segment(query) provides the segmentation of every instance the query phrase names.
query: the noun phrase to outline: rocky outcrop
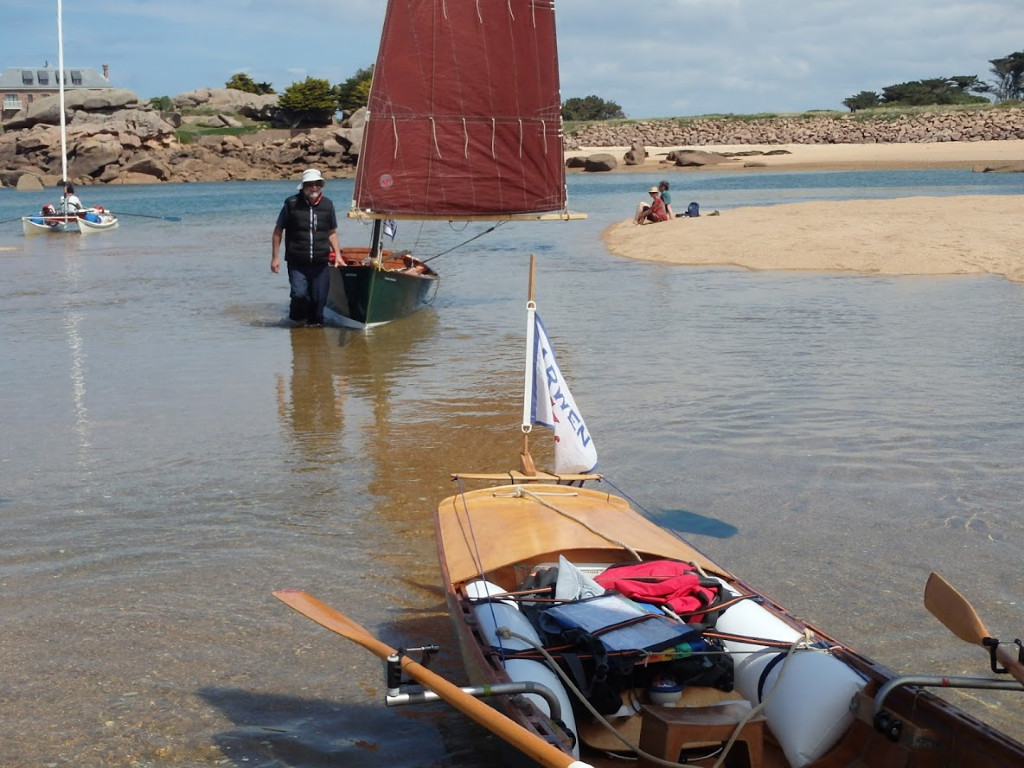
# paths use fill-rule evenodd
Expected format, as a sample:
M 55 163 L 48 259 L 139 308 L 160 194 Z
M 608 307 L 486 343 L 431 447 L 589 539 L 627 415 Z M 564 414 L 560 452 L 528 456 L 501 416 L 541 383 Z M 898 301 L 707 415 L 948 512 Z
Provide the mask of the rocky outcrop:
M 991 109 L 936 111 L 887 119 L 883 116 L 845 115 L 800 115 L 748 120 L 737 118 L 704 118 L 639 121 L 613 125 L 601 122 L 587 124 L 566 138 L 566 150 L 584 147 L 631 147 L 637 143 L 647 146 L 769 145 L 776 144 L 913 143 L 1024 139 L 1024 108 Z
M 241 114 L 256 120 L 271 120 L 278 110 L 278 98 L 276 94 L 262 95 L 252 94 L 232 89 L 216 89 L 204 88 L 176 96 L 172 101 L 178 109 L 187 109 L 208 108 L 217 112 Z
M 203 111 L 200 115 L 165 114 L 147 104 L 141 104 L 131 91 L 68 91 L 65 99 L 68 155 L 68 177 L 78 185 L 275 179 L 295 177 L 302 168 L 314 166 L 336 178 L 353 174 L 366 110 L 361 110 L 339 126 L 306 130 L 270 129 L 246 135 L 206 135 L 184 145 L 176 132 L 182 124 L 215 127 L 241 126 L 240 114 L 252 119 L 270 119 L 277 110 L 277 96 L 257 96 L 228 89 L 203 89 L 178 96 L 173 101 L 181 109 Z M 39 99 L 6 124 L 0 138 L 0 185 L 17 186 L 25 176 L 32 176 L 39 185 L 54 186 L 61 180 L 61 167 L 58 98 Z

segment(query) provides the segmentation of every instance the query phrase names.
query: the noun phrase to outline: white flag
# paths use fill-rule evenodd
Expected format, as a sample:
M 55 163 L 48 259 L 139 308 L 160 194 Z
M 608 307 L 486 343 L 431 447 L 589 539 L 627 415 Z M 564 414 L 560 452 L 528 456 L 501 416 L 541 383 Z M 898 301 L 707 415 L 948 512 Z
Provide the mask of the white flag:
M 397 231 L 397 220 L 388 219 L 383 221 L 383 234 L 393 240 Z
M 597 465 L 596 448 L 559 368 L 541 319 L 535 313 L 534 326 L 533 353 L 534 357 L 531 405 L 531 422 L 553 429 L 555 442 L 554 461 L 556 474 L 590 473 Z

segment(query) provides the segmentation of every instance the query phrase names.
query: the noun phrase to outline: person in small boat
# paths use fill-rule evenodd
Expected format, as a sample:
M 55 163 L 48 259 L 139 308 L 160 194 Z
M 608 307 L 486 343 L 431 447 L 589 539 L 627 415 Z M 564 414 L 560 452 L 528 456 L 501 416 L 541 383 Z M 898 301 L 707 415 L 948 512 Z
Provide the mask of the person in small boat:
M 303 172 L 298 193 L 287 198 L 278 216 L 272 238 L 272 254 L 270 270 L 277 275 L 280 269 L 280 247 L 284 240 L 284 254 L 290 286 L 290 302 L 289 317 L 292 321 L 312 326 L 322 326 L 330 281 L 329 255 L 342 253 L 337 234 L 337 218 L 333 202 L 323 194 L 324 180 L 319 169 L 308 169 Z
M 673 210 L 671 200 L 670 185 L 667 180 L 661 180 L 658 185 L 658 189 L 669 219 L 674 219 L 676 215 Z
M 66 182 L 64 186 L 64 193 L 61 199 L 60 206 L 60 212 L 66 214 L 72 214 L 77 215 L 85 209 L 80 199 L 75 192 L 75 188 L 70 182 Z
M 669 217 L 667 212 L 658 187 L 656 186 L 650 188 L 649 193 L 652 201 L 648 204 L 641 203 L 638 207 L 635 217 L 634 223 L 638 225 L 650 222 L 658 222 L 667 221 Z

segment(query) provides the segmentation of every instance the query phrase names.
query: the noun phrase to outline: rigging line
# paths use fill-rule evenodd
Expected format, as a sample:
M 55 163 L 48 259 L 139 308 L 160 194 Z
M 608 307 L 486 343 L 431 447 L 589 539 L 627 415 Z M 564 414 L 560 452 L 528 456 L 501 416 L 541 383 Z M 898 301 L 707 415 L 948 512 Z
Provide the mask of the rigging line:
M 466 522 L 469 529 L 469 537 L 472 544 L 472 554 L 479 578 L 486 586 L 487 582 L 484 572 L 482 560 L 480 556 L 478 543 L 476 537 L 461 477 L 457 477 L 459 499 L 461 500 Z M 494 611 L 494 601 L 488 600 L 488 607 L 493 625 L 497 627 L 499 622 Z M 500 655 L 504 661 L 505 655 L 505 649 L 499 636 L 498 640 Z M 484 591 L 486 595 L 490 590 L 485 586 Z
M 464 116 L 461 120 L 464 133 L 464 158 L 468 159 L 469 155 L 468 151 L 469 141 L 468 131 L 466 118 Z
M 541 119 L 543 141 L 544 145 L 544 151 L 545 157 L 548 153 L 548 136 L 546 130 L 546 121 Z
M 394 140 L 394 146 L 393 159 L 397 158 L 399 139 L 398 135 L 396 118 L 392 114 L 391 119 L 393 128 Z
M 491 147 L 492 159 L 495 159 L 495 151 L 496 129 L 496 120 L 493 116 L 491 119 L 492 128 Z
M 479 553 L 479 549 L 473 528 L 467 500 L 461 477 L 456 477 L 458 488 L 458 496 L 462 503 L 466 521 L 469 528 L 469 534 L 472 545 L 472 555 L 474 558 L 478 574 L 482 580 L 486 581 L 483 570 L 483 565 Z
M 458 244 L 429 258 L 421 260 L 421 263 L 427 263 L 437 258 L 461 247 L 471 242 L 476 239 L 492 232 L 498 227 L 506 223 L 505 221 L 501 221 L 484 231 Z
M 482 14 L 481 13 L 479 0 L 477 0 L 476 4 L 476 8 L 478 19 L 479 24 L 483 24 Z
M 434 117 L 430 115 L 429 119 L 431 127 L 431 132 L 436 152 L 439 159 L 443 159 L 437 139 L 436 130 L 436 122 Z
M 635 557 L 638 562 L 642 562 L 642 558 L 636 550 L 625 543 L 609 536 L 599 531 L 591 526 L 587 523 L 550 503 L 531 491 L 527 490 L 521 486 L 517 486 L 515 496 L 527 496 L 543 506 L 581 525 L 592 533 L 605 540 L 628 551 Z
M 507 0 L 507 6 L 510 18 L 514 23 L 515 19 L 514 12 L 512 6 L 511 0 Z
M 524 138 L 523 133 L 523 122 L 521 118 L 518 120 L 519 128 L 519 157 L 522 158 L 523 154 L 523 142 Z

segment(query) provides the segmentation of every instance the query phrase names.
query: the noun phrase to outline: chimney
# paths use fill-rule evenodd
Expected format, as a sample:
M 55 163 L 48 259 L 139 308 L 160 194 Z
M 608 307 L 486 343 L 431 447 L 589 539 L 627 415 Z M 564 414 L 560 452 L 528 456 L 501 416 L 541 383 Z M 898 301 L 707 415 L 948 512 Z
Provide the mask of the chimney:
M 103 64 L 102 67 L 103 78 L 109 81 L 109 65 L 107 64 Z

